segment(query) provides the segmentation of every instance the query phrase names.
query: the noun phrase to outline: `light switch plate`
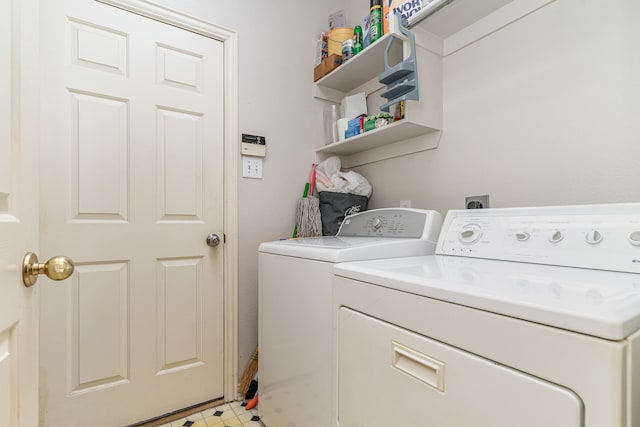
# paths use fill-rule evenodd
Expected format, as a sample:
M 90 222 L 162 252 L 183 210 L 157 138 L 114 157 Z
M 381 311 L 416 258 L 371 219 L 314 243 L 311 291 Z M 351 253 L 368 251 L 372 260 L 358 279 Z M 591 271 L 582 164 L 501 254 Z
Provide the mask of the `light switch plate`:
M 253 157 L 243 156 L 243 177 L 247 178 L 262 179 L 262 158 L 257 157 Z

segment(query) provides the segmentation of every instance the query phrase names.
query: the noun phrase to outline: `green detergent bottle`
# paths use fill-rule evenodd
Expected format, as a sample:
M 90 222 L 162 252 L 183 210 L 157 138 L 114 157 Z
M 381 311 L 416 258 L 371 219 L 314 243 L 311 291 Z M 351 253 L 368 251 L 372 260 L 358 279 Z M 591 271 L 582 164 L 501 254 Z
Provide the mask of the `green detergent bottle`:
M 370 5 L 370 44 L 374 43 L 377 40 L 383 35 L 382 8 L 382 0 L 371 0 Z

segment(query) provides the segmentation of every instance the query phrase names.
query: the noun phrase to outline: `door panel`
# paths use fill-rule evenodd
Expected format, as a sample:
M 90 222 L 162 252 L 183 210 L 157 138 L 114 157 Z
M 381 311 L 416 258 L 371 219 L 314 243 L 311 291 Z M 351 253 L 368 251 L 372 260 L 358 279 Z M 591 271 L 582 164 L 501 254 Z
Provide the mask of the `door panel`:
M 160 221 L 182 220 L 201 221 L 203 217 L 203 192 L 201 176 L 203 172 L 201 159 L 204 157 L 202 141 L 202 116 L 198 113 L 174 111 L 162 108 L 158 108 L 157 112 L 158 158 L 158 195 L 157 202 Z
M 202 333 L 203 329 L 202 320 L 202 307 L 198 299 L 204 286 L 203 280 L 203 261 L 200 257 L 189 259 L 168 259 L 158 260 L 158 307 L 160 307 L 156 328 L 158 332 L 158 363 L 157 370 L 159 374 L 169 373 L 173 370 L 197 366 L 203 363 Z
M 78 272 L 71 287 L 47 286 L 43 293 L 41 346 L 43 397 L 42 419 L 45 425 L 124 425 L 223 396 L 223 248 L 208 248 L 204 238 L 211 232 L 223 233 L 223 43 L 102 4 L 78 0 L 43 3 L 42 28 L 49 47 L 44 55 L 43 77 L 46 118 L 42 154 L 46 160 L 41 185 L 46 212 L 42 219 L 43 247 L 54 247 L 75 259 Z M 102 414 L 97 424 L 95 414 Z
M 96 389 L 123 384 L 129 376 L 128 356 L 129 352 L 128 329 L 129 278 L 128 262 L 112 262 L 95 264 L 85 263 L 76 267 L 76 274 L 67 293 L 70 298 L 68 305 L 70 317 L 68 331 L 71 345 L 69 354 L 70 360 L 70 395 L 77 395 Z
M 73 220 L 128 220 L 128 186 L 129 108 L 127 100 L 110 98 L 99 94 L 81 93 L 70 89 L 69 96 L 71 103 L 69 120 L 70 124 L 71 162 L 71 204 Z
M 0 332 L 0 425 L 4 425 L 8 426 L 17 424 L 17 417 L 16 409 L 13 403 L 13 395 L 17 394 L 12 385 L 16 376 L 15 370 L 17 353 L 15 335 L 15 331 L 13 327 L 9 327 Z
M 12 58 L 12 42 L 13 38 L 12 29 L 12 1 L 4 0 L 0 2 L 0 95 L 0 134 L 0 212 L 6 213 L 8 208 L 8 198 L 10 191 L 11 155 L 11 125 L 13 68 L 14 64 Z

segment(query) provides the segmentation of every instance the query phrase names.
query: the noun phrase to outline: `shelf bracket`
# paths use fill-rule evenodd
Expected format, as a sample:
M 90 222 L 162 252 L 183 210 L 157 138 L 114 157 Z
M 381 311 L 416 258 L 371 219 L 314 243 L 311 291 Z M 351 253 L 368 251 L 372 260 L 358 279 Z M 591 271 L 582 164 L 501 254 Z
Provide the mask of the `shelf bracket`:
M 415 35 L 405 27 L 401 14 L 396 14 L 397 26 L 401 33 L 409 38 L 410 53 L 404 60 L 393 66 L 389 66 L 389 52 L 395 39 L 391 38 L 388 43 L 384 52 L 385 71 L 378 78 L 379 82 L 385 84 L 388 88 L 380 95 L 388 101 L 379 108 L 383 111 L 389 112 L 390 106 L 406 100 L 419 100 L 416 52 Z
M 313 97 L 325 100 L 336 103 L 341 103 L 342 99 L 347 95 L 343 92 L 327 87 L 318 85 L 313 83 L 312 88 L 312 95 Z

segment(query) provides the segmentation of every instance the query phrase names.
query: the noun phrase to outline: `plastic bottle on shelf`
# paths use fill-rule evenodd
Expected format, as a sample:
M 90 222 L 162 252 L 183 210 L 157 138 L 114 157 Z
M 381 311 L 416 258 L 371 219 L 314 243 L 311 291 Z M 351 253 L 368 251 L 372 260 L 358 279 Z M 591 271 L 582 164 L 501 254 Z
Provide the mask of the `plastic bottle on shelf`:
M 382 0 L 371 0 L 370 3 L 370 44 L 374 43 L 377 40 L 383 35 L 382 8 Z
M 363 45 L 363 31 L 361 26 L 358 25 L 354 27 L 354 41 L 353 54 L 355 55 L 362 51 Z

